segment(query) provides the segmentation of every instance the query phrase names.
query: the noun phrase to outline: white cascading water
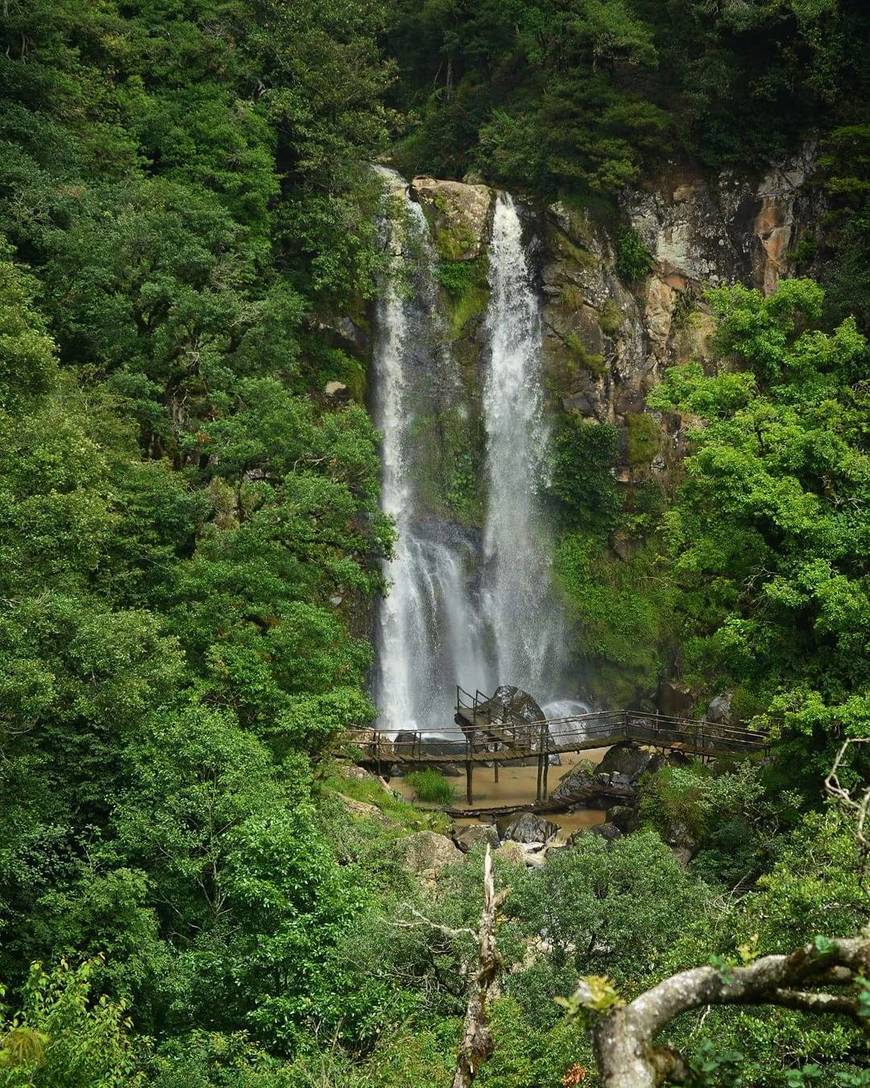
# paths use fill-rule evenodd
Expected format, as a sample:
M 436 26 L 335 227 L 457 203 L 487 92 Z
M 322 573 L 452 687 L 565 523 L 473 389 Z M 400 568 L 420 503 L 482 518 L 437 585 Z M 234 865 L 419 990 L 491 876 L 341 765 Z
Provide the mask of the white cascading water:
M 377 314 L 374 359 L 374 415 L 383 436 L 382 509 L 394 519 L 398 537 L 393 559 L 384 566 L 389 589 L 378 614 L 374 696 L 380 712 L 378 727 L 385 731 L 422 730 L 433 735 L 453 728 L 455 685 L 492 692 L 498 683 L 516 685 L 546 703 L 562 694 L 564 635 L 560 610 L 552 598 L 549 558 L 552 548 L 540 497 L 548 435 L 543 412 L 539 305 L 524 251 L 520 219 L 509 195 L 498 195 L 489 257 L 491 296 L 487 316 L 488 348 L 483 396 L 487 466 L 487 505 L 482 543 L 470 532 L 428 511 L 419 491 L 430 454 L 421 435 L 426 422 L 462 394 L 438 309 L 438 291 L 427 224 L 420 205 L 410 199 L 406 183 L 393 171 L 378 167 L 389 194 L 381 225 L 393 266 L 383 285 Z M 569 703 L 554 704 L 548 716 L 562 716 Z
M 521 221 L 511 196 L 500 192 L 496 201 L 489 258 L 491 295 L 487 317 L 489 347 L 483 399 L 487 449 L 488 498 L 484 537 L 483 613 L 492 632 L 498 681 L 521 687 L 542 701 L 555 697 L 563 672 L 565 634 L 561 611 L 552 597 L 550 559 L 553 549 L 541 498 L 549 435 L 543 409 L 540 309 L 523 243 Z
M 435 733 L 452 727 L 456 677 L 485 683 L 485 670 L 480 656 L 469 582 L 475 563 L 474 549 L 466 534 L 456 527 L 429 517 L 420 508 L 417 486 L 423 466 L 415 426 L 419 415 L 435 406 L 439 397 L 454 384 L 445 352 L 445 339 L 437 310 L 437 294 L 427 225 L 420 206 L 409 199 L 405 183 L 393 171 L 377 168 L 387 185 L 391 206 L 381 221 L 385 241 L 393 256 L 393 268 L 384 285 L 379 306 L 374 360 L 375 384 L 375 420 L 382 433 L 382 509 L 394 519 L 398 537 L 393 558 L 384 568 L 389 587 L 378 616 L 375 698 L 380 711 L 379 728 L 389 732 L 420 729 Z

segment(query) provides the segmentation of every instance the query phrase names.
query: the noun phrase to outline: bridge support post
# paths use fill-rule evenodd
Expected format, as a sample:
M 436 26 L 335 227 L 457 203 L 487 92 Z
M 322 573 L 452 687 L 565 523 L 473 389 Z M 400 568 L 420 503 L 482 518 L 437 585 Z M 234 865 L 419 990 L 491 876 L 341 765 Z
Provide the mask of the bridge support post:
M 494 777 L 494 782 L 497 783 L 499 782 L 499 763 L 497 759 L 493 759 Z
M 538 754 L 537 773 L 536 796 L 536 801 L 541 801 L 542 797 L 543 767 L 541 751 Z
M 548 797 L 548 781 L 549 759 L 549 731 L 547 723 L 545 721 L 541 726 L 539 745 L 542 755 L 542 793 L 541 800 L 547 801 Z
M 470 807 L 473 803 L 473 763 L 471 757 L 472 746 L 470 736 L 466 733 L 466 790 L 467 802 Z

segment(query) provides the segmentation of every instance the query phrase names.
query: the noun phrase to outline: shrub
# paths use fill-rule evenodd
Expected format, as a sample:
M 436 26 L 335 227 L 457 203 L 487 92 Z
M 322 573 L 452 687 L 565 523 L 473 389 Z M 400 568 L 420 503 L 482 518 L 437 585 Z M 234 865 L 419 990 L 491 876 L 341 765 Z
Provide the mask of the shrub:
M 641 413 L 632 413 L 626 415 L 625 419 L 627 432 L 627 455 L 629 463 L 633 466 L 650 463 L 659 451 L 662 437 L 661 429 L 657 421 L 651 416 Z
M 588 530 L 606 531 L 615 527 L 621 514 L 621 504 L 611 469 L 615 465 L 618 452 L 619 436 L 616 428 L 610 424 L 593 422 L 576 415 L 564 417 L 557 428 L 551 447 L 549 489 L 553 497 L 558 501 L 565 524 L 580 526 Z
M 649 272 L 653 264 L 653 257 L 636 231 L 630 228 L 620 234 L 617 245 L 616 271 L 622 280 L 632 283 L 643 279 Z
M 437 770 L 430 768 L 410 773 L 406 780 L 413 790 L 417 800 L 428 803 L 447 804 L 451 803 L 453 799 L 453 788 L 444 776 Z
M 451 295 L 460 296 L 476 287 L 486 287 L 486 260 L 479 258 L 474 260 L 463 260 L 443 259 L 438 261 L 433 270 L 436 279 Z

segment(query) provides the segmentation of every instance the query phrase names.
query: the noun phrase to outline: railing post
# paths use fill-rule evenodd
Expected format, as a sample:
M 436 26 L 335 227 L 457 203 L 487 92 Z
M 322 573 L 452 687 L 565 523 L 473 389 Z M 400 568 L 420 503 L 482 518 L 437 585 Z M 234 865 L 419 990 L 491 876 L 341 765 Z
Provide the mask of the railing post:
M 472 747 L 472 742 L 471 737 L 467 732 L 466 737 L 466 790 L 467 802 L 470 807 L 473 803 L 473 785 L 472 781 L 473 765 L 471 757 Z
M 539 739 L 539 744 L 537 768 L 536 801 L 540 802 L 542 798 L 543 776 L 543 764 L 542 747 Z
M 546 801 L 548 797 L 548 780 L 549 758 L 549 731 L 546 721 L 541 724 L 541 736 L 540 745 L 543 755 L 542 800 Z

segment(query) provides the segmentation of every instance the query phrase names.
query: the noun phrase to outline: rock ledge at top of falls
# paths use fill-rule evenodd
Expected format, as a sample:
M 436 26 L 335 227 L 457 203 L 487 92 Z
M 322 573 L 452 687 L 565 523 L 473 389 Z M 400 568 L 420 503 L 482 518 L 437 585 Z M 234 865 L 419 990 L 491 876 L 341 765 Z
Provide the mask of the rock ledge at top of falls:
M 426 175 L 413 177 L 410 187 L 413 198 L 419 202 L 431 225 L 436 247 L 441 258 L 451 260 L 473 260 L 485 252 L 493 204 L 494 192 L 489 186 L 433 178 Z

